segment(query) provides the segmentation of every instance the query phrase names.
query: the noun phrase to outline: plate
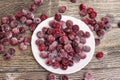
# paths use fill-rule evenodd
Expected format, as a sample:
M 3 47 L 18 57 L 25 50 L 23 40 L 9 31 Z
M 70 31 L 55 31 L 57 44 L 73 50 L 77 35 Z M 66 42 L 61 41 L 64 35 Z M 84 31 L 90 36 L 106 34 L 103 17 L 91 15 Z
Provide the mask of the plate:
M 73 63 L 75 64 L 71 67 L 67 67 L 69 68 L 67 70 L 63 70 L 59 68 L 57 69 L 52 68 L 51 66 L 47 66 L 45 63 L 45 60 L 40 57 L 39 54 L 40 53 L 36 44 L 35 41 L 38 39 L 36 35 L 38 31 L 43 30 L 41 29 L 45 26 L 48 26 L 48 22 L 54 19 L 53 17 L 47 19 L 39 24 L 33 33 L 32 37 L 31 44 L 33 55 L 38 63 L 44 68 L 49 71 L 53 73 L 60 74 L 69 74 L 74 73 L 81 70 L 83 68 L 90 62 L 92 58 L 94 53 L 95 47 L 94 35 L 93 34 L 89 28 L 84 22 L 79 19 L 73 18 L 75 17 L 66 16 L 62 16 L 62 19 L 63 21 L 72 20 L 74 24 L 75 24 L 79 25 L 81 30 L 90 32 L 90 36 L 91 34 L 90 38 L 87 39 L 86 45 L 89 45 L 91 47 L 91 51 L 85 54 L 88 56 L 83 60 L 81 60 L 77 63 Z

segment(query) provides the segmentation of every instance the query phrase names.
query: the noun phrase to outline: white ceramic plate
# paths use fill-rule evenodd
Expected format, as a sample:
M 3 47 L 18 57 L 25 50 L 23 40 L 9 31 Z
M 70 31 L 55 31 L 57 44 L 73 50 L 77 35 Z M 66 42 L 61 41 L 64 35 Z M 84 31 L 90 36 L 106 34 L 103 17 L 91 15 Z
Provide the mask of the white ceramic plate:
M 63 70 L 59 68 L 60 69 L 55 69 L 50 66 L 48 66 L 45 64 L 45 60 L 39 57 L 39 53 L 40 53 L 36 44 L 35 43 L 36 40 L 38 39 L 36 35 L 38 31 L 40 31 L 44 26 L 48 26 L 48 23 L 49 21 L 55 19 L 53 17 L 49 18 L 46 20 L 40 23 L 37 27 L 33 33 L 31 43 L 32 51 L 35 58 L 38 63 L 47 70 L 54 73 L 59 74 L 69 74 L 74 73 L 81 70 L 83 68 L 89 63 L 92 58 L 93 54 L 94 54 L 95 46 L 94 35 L 93 34 L 87 25 L 79 19 L 73 18 L 75 17 L 66 16 L 62 16 L 62 20 L 64 21 L 68 20 L 72 20 L 74 24 L 75 24 L 79 25 L 81 30 L 90 32 L 91 36 L 91 37 L 87 39 L 86 45 L 89 45 L 91 47 L 91 51 L 88 53 L 86 53 L 87 55 L 86 59 L 82 60 L 80 60 L 80 62 L 74 64 L 74 66 L 70 67 L 69 66 L 67 70 Z

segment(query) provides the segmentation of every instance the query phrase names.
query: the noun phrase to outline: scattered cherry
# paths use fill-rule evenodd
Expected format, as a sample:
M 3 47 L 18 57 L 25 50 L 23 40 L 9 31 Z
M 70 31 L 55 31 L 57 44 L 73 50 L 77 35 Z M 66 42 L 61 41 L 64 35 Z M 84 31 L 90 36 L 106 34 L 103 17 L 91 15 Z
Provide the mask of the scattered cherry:
M 59 11 L 60 13 L 64 13 L 66 10 L 67 9 L 66 6 L 60 6 Z
M 60 78 L 60 80 L 69 80 L 67 75 L 61 75 Z
M 100 59 L 104 57 L 104 53 L 102 52 L 97 52 L 96 57 L 98 59 Z
M 51 73 L 50 73 L 47 78 L 47 80 L 56 80 L 56 75 Z

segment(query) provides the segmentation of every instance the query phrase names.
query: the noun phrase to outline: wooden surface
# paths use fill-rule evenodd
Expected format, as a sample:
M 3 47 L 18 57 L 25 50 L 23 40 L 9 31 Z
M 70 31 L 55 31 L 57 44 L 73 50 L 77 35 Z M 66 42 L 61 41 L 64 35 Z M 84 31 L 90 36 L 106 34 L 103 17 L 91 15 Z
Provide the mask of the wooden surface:
M 112 14 L 115 18 L 115 20 L 113 24 L 111 25 L 114 27 L 111 31 L 107 32 L 103 39 L 102 38 L 102 42 L 100 46 L 96 47 L 96 51 L 101 51 L 105 52 L 105 57 L 101 60 L 97 60 L 94 56 L 93 59 L 91 61 L 85 68 L 78 72 L 73 74 L 68 75 L 70 79 L 71 80 L 81 80 L 85 72 L 92 72 L 94 77 L 94 80 L 120 80 L 120 29 L 116 27 L 118 26 L 116 24 L 120 18 L 120 0 L 78 0 L 78 2 L 76 3 L 72 3 L 68 0 L 44 0 L 44 5 L 38 8 L 37 13 L 36 11 L 35 15 L 38 16 L 42 13 L 46 13 L 49 17 L 55 15 L 53 14 L 57 12 L 59 6 L 64 5 L 66 5 L 68 9 L 67 12 L 64 13 L 64 15 L 67 15 L 75 17 L 80 19 L 80 17 L 78 14 L 78 5 L 81 3 L 85 3 L 89 6 L 94 8 L 98 13 L 98 19 L 100 19 L 100 17 L 104 16 L 109 13 L 110 14 Z M 2 54 L 0 54 L 0 80 L 46 80 L 46 77 L 49 72 L 42 68 L 35 60 L 32 54 L 30 46 L 29 45 L 29 49 L 26 51 L 22 52 L 17 49 L 19 48 L 16 48 L 17 52 L 13 58 L 9 61 L 4 61 L 2 57 Z M 0 0 L 0 17 L 6 16 L 10 14 L 15 14 L 15 12 L 24 9 L 22 8 L 27 8 L 32 2 L 33 4 L 33 0 Z M 59 79 L 59 75 L 57 75 L 57 80 Z

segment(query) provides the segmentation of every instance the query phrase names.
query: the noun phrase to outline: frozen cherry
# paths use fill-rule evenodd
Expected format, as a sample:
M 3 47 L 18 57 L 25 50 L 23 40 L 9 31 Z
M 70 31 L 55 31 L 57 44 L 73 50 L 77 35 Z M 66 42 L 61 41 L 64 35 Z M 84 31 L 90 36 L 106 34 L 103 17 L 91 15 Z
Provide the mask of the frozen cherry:
M 110 18 L 106 16 L 107 17 L 102 17 L 102 19 L 101 20 L 106 24 L 110 22 Z
M 105 31 L 102 29 L 100 30 L 99 30 L 96 32 L 99 37 L 103 37 L 105 35 Z
M 70 40 L 74 40 L 75 39 L 75 35 L 71 33 L 72 34 L 68 34 L 68 36 Z
M 5 31 L 5 37 L 9 39 L 13 36 L 12 32 L 11 31 L 7 31 L 6 33 Z
M 69 66 L 65 65 L 61 64 L 60 67 L 62 70 L 66 70 L 68 67 Z
M 77 33 L 77 34 L 79 37 L 83 37 L 85 33 L 81 30 L 80 29 Z
M 25 16 L 24 16 L 20 18 L 21 23 L 25 23 L 27 19 Z
M 52 74 L 49 74 L 47 78 L 47 80 L 56 80 L 56 75 Z
M 50 51 L 54 51 L 56 46 L 57 46 L 58 42 L 56 41 L 54 41 L 50 46 L 49 44 L 49 49 Z
M 69 60 L 68 59 L 68 58 L 63 57 L 61 63 L 64 65 L 68 65 Z
M 102 52 L 97 52 L 96 57 L 98 59 L 100 59 L 104 57 L 104 53 Z
M 60 55 L 63 57 L 67 57 L 67 52 L 63 49 L 60 50 Z
M 48 58 L 46 61 L 46 65 L 51 66 L 53 62 L 52 59 Z
M 19 10 L 16 14 L 16 18 L 19 19 L 23 16 L 23 13 L 20 11 Z
M 65 28 L 64 31 L 66 33 L 71 33 L 72 31 L 73 30 L 69 28 Z
M 36 29 L 37 25 L 38 24 L 31 24 L 29 27 L 32 32 Z
M 9 18 L 8 17 L 5 17 L 1 18 L 2 25 L 3 24 L 8 24 L 9 22 Z
M 47 30 L 47 34 L 53 34 L 53 30 L 55 29 L 49 28 Z
M 39 45 L 38 49 L 39 47 L 39 51 L 44 51 L 45 49 L 45 45 L 43 44 L 41 45 Z
M 36 45 L 39 45 L 37 46 L 44 44 L 44 41 L 41 39 L 37 39 L 36 41 Z
M 65 29 L 66 28 L 66 24 L 65 21 L 61 20 L 60 23 L 62 27 L 62 29 Z
M 87 24 L 91 23 L 89 22 L 91 21 L 87 18 L 82 19 L 83 22 Z
M 85 4 L 80 4 L 79 9 L 81 10 L 85 10 L 87 8 Z
M 43 27 L 42 30 L 43 33 L 45 34 L 47 32 L 48 28 L 47 27 Z
M 95 39 L 95 44 L 97 47 L 100 43 L 100 39 L 96 38 Z
M 13 28 L 18 26 L 18 21 L 17 20 L 13 20 L 12 22 L 11 20 L 10 26 Z
M 30 45 L 31 41 L 31 37 L 25 37 L 24 42 L 26 45 Z
M 105 27 L 105 23 L 102 21 L 100 22 L 98 22 L 99 28 L 102 29 Z
M 31 19 L 27 19 L 29 20 L 26 20 L 26 25 L 30 26 L 33 22 Z
M 85 74 L 85 76 L 84 80 L 93 80 L 92 77 L 93 79 L 92 74 L 93 73 L 88 72 Z
M 23 26 L 19 28 L 19 30 L 21 34 L 26 32 L 26 28 Z
M 41 21 L 45 21 L 43 20 L 47 19 L 47 15 L 45 14 L 41 14 L 40 17 Z
M 87 30 L 84 35 L 85 38 L 89 38 L 90 36 L 90 34 Z
M 55 69 L 59 68 L 60 67 L 60 63 L 57 61 L 56 61 L 52 63 L 52 67 Z
M 85 17 L 87 14 L 87 10 L 83 9 L 84 10 L 81 10 L 79 14 L 81 15 L 79 16 Z
M 13 28 L 12 31 L 13 35 L 16 36 L 19 34 L 19 28 L 15 27 L 17 28 Z
M 17 38 L 19 43 L 23 42 L 24 41 L 24 37 L 22 36 L 18 36 L 18 38 Z
M 54 27 L 56 22 L 55 20 L 51 20 L 50 22 L 49 20 L 49 25 L 50 27 Z
M 12 46 L 16 46 L 18 43 L 18 39 L 16 37 L 12 37 L 10 40 L 10 43 Z
M 8 52 L 9 52 L 10 55 L 14 55 L 15 53 L 15 49 L 13 48 L 9 48 Z
M 55 37 L 52 35 L 48 35 L 47 40 L 49 41 L 47 42 L 53 43 L 51 42 L 55 41 Z
M 91 19 L 90 21 L 89 19 L 89 23 L 93 26 L 97 24 L 97 21 L 95 19 Z
M 54 17 L 54 18 L 56 21 L 60 21 L 62 17 L 63 16 L 59 13 L 56 13 Z
M 63 36 L 59 38 L 60 43 L 67 44 L 68 42 L 68 37 L 67 36 Z
M 64 13 L 66 10 L 67 9 L 66 6 L 60 6 L 59 11 L 60 13 Z
M 39 18 L 34 18 L 33 22 L 37 24 L 39 24 L 41 21 L 41 19 Z
M 78 45 L 80 43 L 80 39 L 77 35 L 74 40 Z
M 75 41 L 73 41 L 72 44 L 73 48 L 78 46 L 78 43 Z
M 81 53 L 82 51 L 82 46 L 78 46 L 76 47 L 75 48 L 75 52 L 77 53 Z
M 10 21 L 16 20 L 16 17 L 12 15 L 10 15 L 9 18 Z
M 91 49 L 90 46 L 86 45 L 84 45 L 82 49 L 84 50 L 82 51 L 89 52 L 90 52 Z
M 70 67 L 74 65 L 74 62 L 71 60 L 68 61 L 68 66 L 70 66 Z
M 80 31 L 79 30 L 79 26 L 77 25 L 73 25 L 72 28 L 74 32 Z
M 61 44 L 58 44 L 56 48 L 59 52 L 63 47 Z
M 59 56 L 57 56 L 55 60 L 59 62 L 63 59 Z
M 1 27 L 2 31 L 5 32 L 9 31 L 10 29 L 9 25 L 7 24 L 2 24 Z
M 40 57 L 44 59 L 48 57 L 48 53 L 44 51 L 43 51 L 41 52 L 40 53 Z
M 27 12 L 26 17 L 28 19 L 29 19 L 33 20 L 35 16 L 32 12 Z
M 1 41 L 1 42 L 4 46 L 8 46 L 9 44 L 9 39 L 5 38 L 4 37 Z
M 22 44 L 21 42 L 19 46 L 20 50 L 24 51 L 27 50 L 27 46 L 23 41 Z
M 80 43 L 85 44 L 86 42 L 86 38 L 82 37 L 80 39 Z
M 73 21 L 69 20 L 66 21 L 66 25 L 68 28 L 72 28 L 73 24 Z
M 55 28 L 60 29 L 61 28 L 61 24 L 57 22 L 52 25 L 54 29 Z
M 85 59 L 87 57 L 85 53 L 80 53 L 79 55 L 81 59 Z
M 113 26 L 109 23 L 107 23 L 106 25 L 105 23 L 104 29 L 106 30 L 110 30 L 112 27 Z
M 92 19 L 96 18 L 97 14 L 95 11 L 92 11 L 89 15 L 90 18 Z
M 89 7 L 88 6 L 87 11 L 89 14 L 93 12 L 95 10 L 93 8 Z
M 81 60 L 81 59 L 80 55 L 76 54 L 73 58 L 73 61 L 77 63 Z
M 69 80 L 68 77 L 69 76 L 63 75 L 60 77 L 60 80 Z
M 32 4 L 29 9 L 31 12 L 36 11 L 37 7 L 35 4 Z
M 66 44 L 64 47 L 64 49 L 68 52 L 72 52 L 73 50 L 72 46 L 70 45 L 72 44 Z
M 10 60 L 11 59 L 11 55 L 8 53 L 4 55 L 4 59 L 6 60 Z
M 96 31 L 100 30 L 99 25 L 97 24 L 95 25 L 94 26 L 94 31 Z
M 44 37 L 44 33 L 42 31 L 38 31 L 40 32 L 37 32 L 37 37 L 39 38 L 43 38 Z

